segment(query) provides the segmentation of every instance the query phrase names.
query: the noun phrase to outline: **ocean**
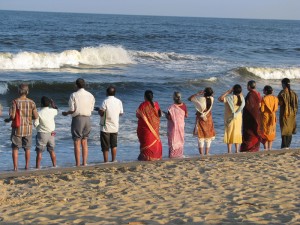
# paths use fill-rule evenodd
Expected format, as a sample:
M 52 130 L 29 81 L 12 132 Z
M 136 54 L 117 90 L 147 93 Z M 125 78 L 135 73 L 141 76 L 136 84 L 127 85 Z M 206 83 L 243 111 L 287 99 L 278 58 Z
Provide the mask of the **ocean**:
M 125 113 L 121 118 L 117 158 L 119 162 L 136 160 L 139 153 L 139 144 L 136 133 L 137 123 L 135 111 L 143 100 L 144 90 L 151 89 L 156 100 L 164 111 L 172 102 L 173 91 L 182 91 L 183 99 L 188 106 L 189 116 L 186 120 L 186 131 L 185 155 L 189 157 L 198 155 L 197 140 L 192 134 L 195 121 L 195 109 L 187 99 L 190 95 L 209 86 L 215 90 L 215 102 L 213 108 L 213 117 L 217 134 L 211 148 L 211 154 L 222 154 L 228 152 L 223 140 L 224 127 L 223 122 L 224 105 L 216 100 L 222 93 L 237 83 L 242 85 L 244 95 L 247 94 L 246 85 L 249 80 L 255 80 L 261 94 L 264 85 L 272 85 L 276 96 L 281 89 L 280 79 L 287 77 L 292 79 L 292 87 L 299 95 L 300 83 L 300 21 L 231 19 L 114 15 L 32 12 L 0 11 L 0 101 L 3 107 L 0 134 L 0 171 L 12 170 L 10 131 L 10 124 L 5 124 L 3 120 L 7 117 L 11 100 L 17 96 L 17 87 L 22 81 L 30 84 L 30 93 L 28 97 L 33 99 L 40 108 L 40 98 L 45 95 L 53 99 L 59 107 L 60 112 L 56 119 L 56 146 L 57 162 L 60 167 L 73 166 L 75 163 L 70 129 L 71 117 L 62 117 L 61 112 L 67 110 L 69 96 L 74 90 L 74 81 L 80 77 L 87 81 L 87 89 L 96 97 L 96 105 L 100 106 L 105 96 L 106 88 L 113 83 L 117 88 L 117 97 L 122 100 Z M 99 163 L 103 161 L 99 137 L 99 117 L 95 111 L 92 116 L 93 126 L 89 141 L 89 164 Z M 163 144 L 163 157 L 168 157 L 167 136 L 167 118 L 161 118 L 161 137 Z M 42 166 L 47 168 L 51 166 L 50 156 L 46 151 L 43 155 Z M 274 143 L 274 149 L 280 148 L 280 129 L 277 125 L 277 137 Z M 300 137 L 297 133 L 293 138 L 292 147 L 300 147 Z M 20 148 L 19 169 L 24 167 L 24 152 Z M 31 152 L 31 168 L 35 166 L 34 138 Z

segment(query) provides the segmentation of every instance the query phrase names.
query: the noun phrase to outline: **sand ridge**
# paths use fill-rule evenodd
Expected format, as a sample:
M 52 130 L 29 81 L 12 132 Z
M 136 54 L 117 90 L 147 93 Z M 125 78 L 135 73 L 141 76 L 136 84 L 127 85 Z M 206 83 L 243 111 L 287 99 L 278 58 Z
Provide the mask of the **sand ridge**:
M 0 224 L 7 224 L 137 224 L 261 224 L 300 224 L 300 150 L 293 151 L 279 151 L 275 153 L 241 154 L 222 157 L 218 156 L 180 160 L 169 160 L 151 163 L 137 163 L 113 164 L 102 166 L 71 170 L 65 169 L 55 171 L 47 170 L 40 174 L 33 172 L 24 175 L 2 177 L 0 181 L 1 194 L 0 199 Z

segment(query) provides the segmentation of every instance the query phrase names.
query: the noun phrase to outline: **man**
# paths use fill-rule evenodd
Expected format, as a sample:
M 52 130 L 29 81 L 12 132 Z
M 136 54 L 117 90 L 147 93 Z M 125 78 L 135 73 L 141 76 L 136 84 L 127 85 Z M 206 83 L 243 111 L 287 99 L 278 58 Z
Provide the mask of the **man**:
M 36 141 L 36 168 L 40 170 L 40 166 L 42 157 L 42 152 L 47 148 L 48 153 L 49 152 L 53 167 L 56 167 L 56 155 L 54 150 L 55 144 L 55 122 L 54 118 L 58 113 L 58 109 L 55 105 L 54 102 L 44 95 L 41 99 L 41 105 L 42 109 L 38 112 L 39 117 L 38 119 L 34 121 L 34 126 L 35 126 L 37 130 Z
M 116 91 L 115 87 L 111 86 L 108 87 L 106 92 L 107 98 L 103 102 L 101 107 L 98 112 L 101 117 L 100 126 L 100 137 L 102 152 L 103 152 L 104 162 L 108 162 L 108 156 L 109 148 L 111 148 L 112 162 L 116 162 L 117 144 L 117 138 L 119 127 L 119 116 L 123 114 L 123 108 L 122 103 L 119 99 L 115 97 Z
M 78 78 L 76 81 L 76 85 L 77 91 L 71 94 L 69 101 L 69 111 L 63 112 L 62 111 L 62 115 L 66 116 L 70 114 L 72 115 L 72 119 L 71 130 L 72 136 L 74 143 L 74 151 L 76 166 L 80 166 L 80 146 L 82 149 L 82 165 L 85 166 L 87 165 L 88 150 L 88 146 L 87 139 L 91 130 L 91 124 L 90 119 L 91 113 L 94 109 L 95 99 L 93 95 L 89 92 L 85 90 L 85 83 L 84 79 Z
M 260 94 L 256 89 L 256 82 L 252 80 L 248 82 L 247 88 L 249 92 L 248 93 L 245 99 L 245 106 L 243 110 L 243 119 L 242 138 L 242 142 L 240 150 L 242 152 L 254 152 L 259 151 L 261 139 L 261 127 L 260 106 L 261 98 Z
M 23 83 L 24 84 L 20 84 L 18 88 L 19 98 L 13 100 L 12 104 L 10 108 L 9 113 L 10 118 L 6 119 L 5 118 L 5 122 L 9 122 L 15 119 L 18 114 L 17 111 L 20 111 L 19 115 L 20 123 L 18 126 L 12 127 L 11 139 L 12 143 L 12 157 L 13 161 L 14 171 L 18 171 L 18 152 L 19 148 L 23 148 L 25 152 L 25 169 L 29 169 L 30 155 L 30 150 L 32 143 L 32 119 L 37 119 L 38 115 L 36 105 L 33 100 L 26 97 L 29 93 L 29 89 L 28 85 Z

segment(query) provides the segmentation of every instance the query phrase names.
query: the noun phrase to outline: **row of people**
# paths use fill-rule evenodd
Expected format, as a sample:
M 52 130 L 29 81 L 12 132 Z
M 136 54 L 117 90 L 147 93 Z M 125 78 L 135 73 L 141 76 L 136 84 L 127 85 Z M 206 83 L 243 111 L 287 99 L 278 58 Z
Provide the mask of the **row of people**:
M 225 127 L 224 138 L 229 154 L 234 143 L 235 149 L 237 153 L 241 143 L 240 151 L 258 151 L 260 142 L 263 142 L 266 149 L 272 149 L 272 142 L 275 138 L 276 126 L 276 113 L 279 103 L 280 107 L 280 124 L 282 136 L 282 148 L 289 147 L 296 128 L 296 116 L 298 108 L 298 98 L 295 92 L 290 89 L 290 82 L 286 77 L 282 82 L 283 90 L 279 93 L 278 98 L 272 95 L 272 89 L 269 85 L 264 88 L 265 95 L 262 99 L 256 89 L 255 81 L 249 81 L 247 87 L 249 92 L 244 99 L 241 86 L 236 84 L 217 99 L 225 105 L 224 121 Z M 82 154 L 82 166 L 87 165 L 88 151 L 88 145 L 87 141 L 91 128 L 90 116 L 95 109 L 100 116 L 100 138 L 104 161 L 108 163 L 108 153 L 111 148 L 112 161 L 116 161 L 117 145 L 117 138 L 119 127 L 119 116 L 123 114 L 122 102 L 115 97 L 116 91 L 115 87 L 111 86 L 107 89 L 107 97 L 100 107 L 95 107 L 95 98 L 91 93 L 85 90 L 85 81 L 80 78 L 76 80 L 77 91 L 71 94 L 69 101 L 69 110 L 61 114 L 65 116 L 72 115 L 71 133 L 74 143 L 74 151 L 76 166 L 80 166 L 80 155 Z M 10 108 L 9 117 L 6 122 L 14 121 L 19 114 L 20 120 L 18 127 L 12 122 L 12 154 L 14 170 L 18 170 L 18 148 L 25 148 L 25 169 L 29 169 L 30 150 L 32 143 L 32 118 L 37 129 L 36 144 L 36 168 L 40 168 L 42 153 L 45 149 L 49 151 L 53 165 L 56 166 L 56 158 L 54 150 L 55 142 L 55 123 L 54 118 L 58 114 L 58 110 L 53 101 L 43 95 L 41 102 L 42 109 L 38 112 L 34 101 L 28 98 L 29 88 L 27 84 L 21 84 L 18 89 L 20 97 L 13 100 Z M 169 154 L 171 158 L 183 156 L 185 119 L 188 115 L 187 108 L 182 101 L 180 92 L 175 92 L 173 96 L 174 102 L 166 112 L 161 111 L 158 103 L 153 101 L 153 94 L 152 90 L 147 90 L 144 95 L 145 101 L 141 103 L 136 112 L 138 120 L 137 134 L 140 144 L 139 160 L 157 160 L 162 158 L 162 146 L 159 133 L 160 118 L 164 113 L 168 121 L 168 136 Z M 215 137 L 215 132 L 212 114 L 212 109 L 214 101 L 212 88 L 208 87 L 187 98 L 193 102 L 196 109 L 196 117 L 194 133 L 198 138 L 199 154 L 209 154 L 210 146 Z
M 227 145 L 229 154 L 232 150 L 232 145 L 235 145 L 235 152 L 252 152 L 259 151 L 260 143 L 263 143 L 266 150 L 272 149 L 272 144 L 275 139 L 276 133 L 276 111 L 280 105 L 280 114 L 279 116 L 282 142 L 281 143 L 281 148 L 289 148 L 292 140 L 292 135 L 296 133 L 296 117 L 298 110 L 298 95 L 290 88 L 290 79 L 286 78 L 281 81 L 283 90 L 281 90 L 277 97 L 273 95 L 273 91 L 272 87 L 268 85 L 263 88 L 264 96 L 262 97 L 256 89 L 256 82 L 252 80 L 248 82 L 247 86 L 248 94 L 244 99 L 242 92 L 242 87 L 238 84 L 234 85 L 233 88 L 223 93 L 218 99 L 220 102 L 224 102 L 224 141 Z M 140 143 L 140 151 L 139 160 L 159 160 L 162 156 L 162 146 L 159 135 L 160 118 L 162 114 L 157 102 L 153 102 L 153 93 L 150 91 L 145 91 L 145 101 L 139 107 L 137 111 L 138 123 L 138 127 L 137 132 Z M 212 114 L 212 109 L 214 101 L 212 88 L 208 86 L 205 90 L 197 92 L 187 99 L 193 103 L 197 111 L 194 131 L 194 135 L 198 137 L 199 154 L 205 154 L 209 154 L 211 143 L 215 138 L 215 132 Z M 169 157 L 183 157 L 184 135 L 184 120 L 187 115 L 186 106 L 181 101 L 180 93 L 174 92 L 174 103 L 165 114 L 168 120 L 168 135 Z

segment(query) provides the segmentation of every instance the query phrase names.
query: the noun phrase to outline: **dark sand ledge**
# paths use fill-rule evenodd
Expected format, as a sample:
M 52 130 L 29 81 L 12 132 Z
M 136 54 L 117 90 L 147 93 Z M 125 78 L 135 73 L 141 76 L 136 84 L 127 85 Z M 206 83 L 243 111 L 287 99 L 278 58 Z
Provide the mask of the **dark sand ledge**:
M 277 150 L 265 152 L 216 155 L 200 157 L 150 162 L 137 162 L 94 165 L 96 166 L 49 169 L 35 171 L 5 172 L 0 175 L 0 224 L 78 224 L 82 225 L 101 224 L 129 224 L 133 225 L 162 224 L 300 224 L 300 148 L 291 150 Z
M 44 175 L 49 174 L 64 173 L 76 171 L 81 171 L 98 169 L 113 168 L 131 167 L 133 168 L 140 165 L 155 164 L 159 164 L 170 161 L 194 161 L 209 160 L 213 160 L 218 158 L 222 158 L 251 157 L 258 156 L 273 155 L 289 153 L 300 153 L 300 148 L 292 149 L 276 150 L 266 151 L 262 150 L 258 152 L 248 153 L 242 153 L 234 154 L 236 153 L 228 154 L 220 154 L 204 156 L 200 157 L 201 156 L 196 156 L 187 158 L 173 159 L 168 159 L 168 158 L 158 161 L 147 161 L 149 162 L 141 161 L 122 162 L 112 163 L 101 163 L 90 165 L 83 167 L 84 166 L 76 167 L 66 167 L 50 168 L 46 168 L 38 170 L 34 169 L 14 171 L 0 171 L 0 179 L 12 177 L 28 176 L 33 175 Z

